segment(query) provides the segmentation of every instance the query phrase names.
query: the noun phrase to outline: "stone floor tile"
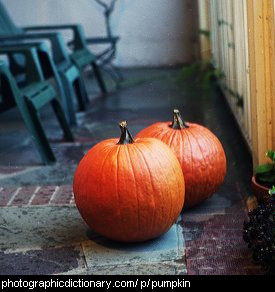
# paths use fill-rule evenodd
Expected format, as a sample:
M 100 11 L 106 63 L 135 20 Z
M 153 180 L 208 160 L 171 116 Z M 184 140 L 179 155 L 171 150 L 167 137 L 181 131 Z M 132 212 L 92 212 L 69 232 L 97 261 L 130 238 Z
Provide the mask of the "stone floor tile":
M 53 207 L 47 206 L 37 207 L 24 207 L 20 208 L 16 207 L 11 207 L 1 208 L 0 225 L 0 250 L 7 250 L 9 251 L 23 248 L 34 249 L 44 247 L 55 247 L 61 245 L 74 244 L 88 239 L 87 235 L 86 235 L 88 228 L 80 216 L 78 210 L 74 207 L 62 207 L 55 206 Z
M 133 244 L 120 243 L 108 240 L 102 237 L 100 237 L 94 240 L 83 242 L 83 249 L 87 262 L 88 268 L 106 266 L 127 265 L 151 263 L 156 263 L 164 261 L 178 261 L 183 259 L 185 254 L 185 249 L 182 228 L 179 224 L 174 224 L 168 232 L 160 237 L 146 242 Z
M 35 250 L 31 250 L 25 251 L 15 250 L 11 253 L 0 251 L 0 275 L 40 275 L 62 273 L 62 274 L 72 270 L 85 268 L 85 260 L 83 255 L 82 250 L 80 245 L 76 246 L 69 246 L 53 248 L 48 248 Z

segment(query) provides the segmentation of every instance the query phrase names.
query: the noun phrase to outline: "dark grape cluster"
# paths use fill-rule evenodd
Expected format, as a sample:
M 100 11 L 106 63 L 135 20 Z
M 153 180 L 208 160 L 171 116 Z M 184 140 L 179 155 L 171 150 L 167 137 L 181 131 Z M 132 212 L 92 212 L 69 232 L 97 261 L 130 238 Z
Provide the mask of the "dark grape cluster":
M 248 213 L 249 218 L 249 222 L 244 222 L 243 239 L 248 243 L 248 247 L 252 249 L 254 261 L 262 265 L 267 269 L 268 273 L 275 274 L 275 209 L 275 195 L 273 194 L 267 202 L 261 204 L 256 208 L 252 211 Z

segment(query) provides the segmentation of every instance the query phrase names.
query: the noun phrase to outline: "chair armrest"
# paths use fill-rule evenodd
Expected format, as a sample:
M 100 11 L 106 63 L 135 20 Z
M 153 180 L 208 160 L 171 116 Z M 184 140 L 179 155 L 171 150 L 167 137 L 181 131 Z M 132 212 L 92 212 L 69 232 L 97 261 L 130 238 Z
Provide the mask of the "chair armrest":
M 20 48 L 16 46 L 18 45 L 7 45 L 3 46 L 0 47 L 0 55 L 19 54 L 23 55 L 25 57 L 26 67 L 25 65 L 26 70 L 27 82 L 30 83 L 42 81 L 44 79 L 43 76 L 42 68 L 41 68 L 38 56 L 37 51 L 34 47 L 22 47 Z
M 38 48 L 43 44 L 45 43 L 41 42 L 29 42 L 25 43 L 19 42 L 21 43 L 16 42 L 12 42 L 10 43 L 5 43 L 1 44 L 1 48 L 5 48 L 14 47 L 22 49 L 26 49 L 31 48 L 33 47 Z
M 109 43 L 114 44 L 121 38 L 117 37 L 89 37 L 91 38 L 86 38 L 86 42 L 89 44 L 104 44 Z
M 60 25 L 49 25 L 31 26 L 23 27 L 23 30 L 26 31 L 48 30 L 72 30 L 73 32 L 73 40 L 72 42 L 75 49 L 82 49 L 86 48 L 86 42 L 82 25 L 80 24 L 62 24 Z
M 20 53 L 24 55 L 28 55 L 29 53 L 34 54 L 36 50 L 34 50 L 36 49 L 27 45 L 29 44 L 26 44 L 26 47 L 24 47 L 22 46 L 21 48 L 17 47 L 17 44 L 5 44 L 3 47 L 1 44 L 0 50 L 0 54 L 16 53 L 20 54 Z M 24 43 L 23 45 L 25 45 Z
M 25 31 L 29 31 L 36 30 L 34 31 L 41 30 L 59 30 L 57 29 L 65 30 L 67 29 L 72 30 L 76 27 L 80 25 L 81 24 L 63 24 L 59 25 L 47 25 L 29 26 L 23 27 L 21 28 Z
M 18 34 L 6 35 L 2 35 L 0 36 L 0 40 L 1 42 L 8 41 L 20 40 L 37 39 L 51 39 L 55 38 L 58 33 L 54 32 L 50 33 L 43 33 L 25 34 Z
M 16 48 L 30 48 L 35 47 L 39 53 L 40 50 L 41 51 L 45 51 L 43 52 L 49 53 L 48 47 L 47 46 L 45 42 L 39 41 L 31 41 L 23 43 L 21 42 L 14 42 L 16 41 L 6 44 L 8 43 L 5 43 L 1 44 L 1 47 L 4 48 L 14 46 L 16 46 Z
M 62 62 L 69 59 L 67 51 L 61 34 L 57 32 L 50 32 L 46 33 L 36 33 L 24 34 L 26 33 L 13 35 L 4 36 L 0 36 L 0 40 L 1 46 L 4 42 L 5 43 L 11 44 L 10 43 L 14 44 L 16 42 L 17 44 L 19 40 L 28 40 L 45 39 L 49 40 L 51 42 L 53 58 L 56 63 Z

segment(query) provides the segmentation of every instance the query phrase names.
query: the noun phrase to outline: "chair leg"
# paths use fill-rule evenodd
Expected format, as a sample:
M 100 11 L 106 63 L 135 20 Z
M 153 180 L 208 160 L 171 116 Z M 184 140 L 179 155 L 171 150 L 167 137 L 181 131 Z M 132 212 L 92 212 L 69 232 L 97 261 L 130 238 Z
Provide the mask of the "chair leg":
M 29 109 L 29 116 L 28 120 L 25 120 L 26 123 L 31 133 L 33 140 L 37 147 L 39 152 L 42 159 L 45 164 L 50 164 L 56 161 L 54 154 L 51 148 L 47 138 L 44 130 L 41 124 L 41 122 L 39 118 L 38 113 L 29 100 L 28 102 L 27 100 L 27 105 Z
M 70 97 L 67 96 L 64 90 L 64 86 L 59 74 L 57 73 L 55 73 L 54 76 L 58 92 L 59 92 L 59 96 L 61 97 L 62 106 L 63 106 L 66 118 L 69 123 L 71 123 L 72 120 L 74 120 L 74 113 L 72 114 L 69 110 L 69 104 L 70 102 L 68 100 Z
M 118 89 L 120 88 L 120 84 L 122 80 L 123 82 L 123 76 L 121 74 L 113 65 L 109 64 L 110 65 L 104 65 L 101 67 L 106 73 L 110 75 L 110 76 L 114 82 L 116 87 L 116 89 Z
M 106 94 L 107 92 L 106 86 L 103 80 L 100 70 L 98 66 L 95 62 L 91 62 L 93 63 L 91 64 L 96 78 L 99 86 L 101 90 L 102 94 Z
M 75 91 L 78 102 L 78 107 L 79 111 L 85 111 L 87 108 L 88 96 L 83 82 L 81 77 L 80 77 L 76 79 L 73 84 L 74 86 Z
M 112 69 L 114 73 L 117 77 L 119 82 L 123 81 L 124 79 L 124 78 L 119 68 L 115 67 L 114 65 L 110 64 L 111 71 Z
M 84 75 L 83 72 L 80 71 L 79 82 L 81 88 L 83 93 L 84 99 L 86 102 L 86 104 L 89 103 L 89 98 L 88 93 L 86 89 L 85 81 L 84 81 L 85 79 L 83 75 Z
M 74 103 L 75 94 L 74 93 L 74 89 L 72 83 L 67 77 L 66 75 L 61 72 L 60 71 L 60 75 L 65 95 L 66 111 L 68 113 L 67 115 L 69 119 L 69 124 L 73 126 L 77 125 L 76 114 Z
M 70 128 L 65 117 L 65 115 L 60 103 L 57 99 L 53 99 L 51 102 L 51 104 L 56 115 L 60 125 L 64 133 L 65 139 L 68 141 L 73 142 L 74 140 L 74 138 Z

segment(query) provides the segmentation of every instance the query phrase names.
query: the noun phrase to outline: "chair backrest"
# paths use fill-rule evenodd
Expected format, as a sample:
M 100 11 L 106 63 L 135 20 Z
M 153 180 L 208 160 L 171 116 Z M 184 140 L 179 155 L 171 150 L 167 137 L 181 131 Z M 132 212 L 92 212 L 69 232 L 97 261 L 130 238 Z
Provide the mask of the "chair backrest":
M 0 35 L 6 35 L 19 34 L 23 32 L 22 29 L 18 28 L 13 21 L 8 12 L 1 1 L 0 2 Z
M 25 31 L 19 27 L 15 25 L 7 10 L 3 4 L 0 0 L 0 36 L 9 36 L 21 34 L 25 34 Z M 60 39 L 53 39 L 52 42 L 52 48 L 54 52 L 53 54 L 53 58 L 57 65 L 66 62 L 68 62 L 69 57 L 66 51 L 66 48 L 64 43 L 63 45 L 63 40 L 61 34 L 59 35 L 61 36 L 56 36 Z M 11 61 L 20 64 L 22 60 L 23 59 L 15 55 L 13 55 L 11 59 Z M 15 74 L 15 70 L 12 70 L 12 73 Z M 41 39 L 48 38 L 46 37 L 41 37 Z M 36 39 L 37 41 L 37 38 L 33 38 Z

